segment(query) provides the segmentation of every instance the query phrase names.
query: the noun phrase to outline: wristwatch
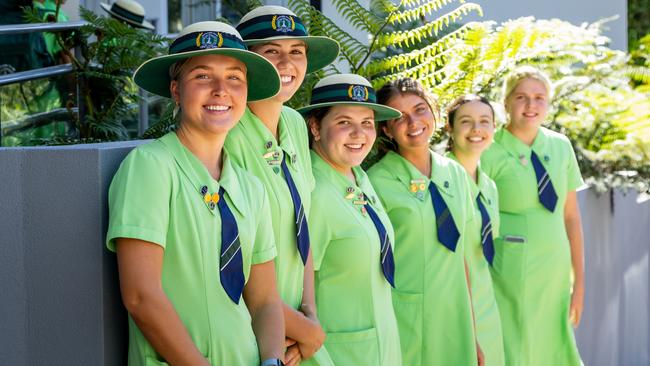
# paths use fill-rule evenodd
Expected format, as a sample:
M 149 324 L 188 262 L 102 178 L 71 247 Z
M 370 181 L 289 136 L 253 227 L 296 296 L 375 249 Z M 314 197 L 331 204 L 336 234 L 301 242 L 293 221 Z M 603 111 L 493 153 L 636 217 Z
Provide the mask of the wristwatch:
M 276 358 L 271 358 L 273 359 L 268 359 L 264 360 L 261 364 L 261 366 L 284 366 L 284 364 L 280 359 Z

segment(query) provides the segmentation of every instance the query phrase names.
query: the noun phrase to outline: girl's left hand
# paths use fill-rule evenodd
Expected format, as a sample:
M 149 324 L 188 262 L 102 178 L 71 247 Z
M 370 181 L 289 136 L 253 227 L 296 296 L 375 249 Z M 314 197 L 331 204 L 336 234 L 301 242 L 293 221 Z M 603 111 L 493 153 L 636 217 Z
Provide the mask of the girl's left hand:
M 574 287 L 571 299 L 569 315 L 569 318 L 574 328 L 576 328 L 579 326 L 582 314 L 584 302 L 584 286 L 580 285 L 574 285 Z
M 285 342 L 285 346 L 287 347 L 284 357 L 284 362 L 286 366 L 298 366 L 302 359 L 298 345 L 295 340 L 289 339 L 291 338 L 286 338 Z

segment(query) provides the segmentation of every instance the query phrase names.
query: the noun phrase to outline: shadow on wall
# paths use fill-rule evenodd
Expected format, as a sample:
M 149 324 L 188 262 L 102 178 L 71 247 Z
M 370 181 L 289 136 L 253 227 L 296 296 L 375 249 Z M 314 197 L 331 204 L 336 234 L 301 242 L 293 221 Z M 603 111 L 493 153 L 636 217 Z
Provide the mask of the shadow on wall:
M 650 344 L 648 334 L 650 323 L 648 301 L 648 290 L 650 285 L 648 269 L 650 246 L 650 202 L 636 203 L 636 192 L 624 195 L 620 192 L 598 196 L 591 191 L 581 191 L 579 195 L 585 238 L 586 281 L 585 307 L 581 325 L 576 333 L 579 348 L 585 365 L 594 366 L 633 366 L 650 364 L 649 352 Z

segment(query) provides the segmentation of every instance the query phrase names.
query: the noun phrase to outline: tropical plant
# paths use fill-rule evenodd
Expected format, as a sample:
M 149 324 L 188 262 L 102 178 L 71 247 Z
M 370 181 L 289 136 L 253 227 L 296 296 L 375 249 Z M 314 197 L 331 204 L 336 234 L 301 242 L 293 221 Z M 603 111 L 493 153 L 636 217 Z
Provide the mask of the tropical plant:
M 471 11 L 482 12 L 477 5 L 466 3 L 433 19 L 425 21 L 445 5 L 449 6 L 453 1 L 405 0 L 396 5 L 382 0 L 371 0 L 370 11 L 355 2 L 334 0 L 334 4 L 343 18 L 355 28 L 370 35 L 366 46 L 303 0 L 291 0 L 290 5 L 307 23 L 310 33 L 326 35 L 339 40 L 341 47 L 341 59 L 351 70 L 369 78 L 376 88 L 390 80 L 401 77 L 412 77 L 429 87 L 442 106 L 464 93 L 484 94 L 497 101 L 502 99 L 501 88 L 504 76 L 515 67 L 522 64 L 532 64 L 550 73 L 557 84 L 556 94 L 551 103 L 549 127 L 564 133 L 572 139 L 584 174 L 589 182 L 601 190 L 614 186 L 632 186 L 641 191 L 648 190 L 650 183 L 650 104 L 648 90 L 634 87 L 631 78 L 642 84 L 646 82 L 649 74 L 647 48 L 636 56 L 636 63 L 625 53 L 607 48 L 609 40 L 602 35 L 602 27 L 608 20 L 578 27 L 559 20 L 537 20 L 527 17 L 497 25 L 493 22 L 472 22 L 459 26 L 453 22 Z M 293 101 L 296 106 L 305 104 L 306 92 L 297 94 Z M 335 67 L 331 67 L 326 73 L 340 71 Z
M 650 71 L 647 63 L 639 63 L 624 52 L 610 49 L 607 38 L 602 35 L 602 28 L 607 19 L 590 25 L 577 26 L 558 20 L 538 20 L 528 17 L 507 22 L 498 27 L 491 23 L 478 23 L 467 33 L 465 41 L 455 49 L 449 61 L 456 65 L 457 74 L 450 74 L 432 89 L 444 102 L 468 92 L 488 95 L 492 100 L 499 101 L 503 98 L 501 87 L 505 74 L 515 66 L 523 64 L 534 65 L 548 72 L 554 81 L 556 88 L 549 115 L 549 127 L 567 135 L 573 142 L 583 174 L 591 185 L 602 191 L 613 186 L 632 187 L 645 192 L 650 186 L 650 90 L 642 85 Z M 632 78 L 636 78 L 640 86 L 635 87 Z M 640 50 L 636 58 L 643 59 Z
M 81 27 L 77 33 L 57 33 L 57 41 L 61 46 L 65 57 L 70 60 L 77 78 L 82 104 L 78 106 L 80 114 L 72 113 L 73 101 L 67 102 L 73 129 L 68 137 L 56 139 L 49 143 L 70 143 L 121 140 L 130 138 L 125 125 L 125 121 L 134 120 L 137 113 L 138 90 L 131 78 L 133 71 L 144 61 L 159 54 L 169 41 L 160 35 L 132 27 L 115 19 L 100 16 L 80 6 L 80 16 L 89 23 Z M 41 22 L 36 11 L 27 14 L 28 19 L 33 22 Z M 74 47 L 78 47 L 78 54 L 73 51 Z
M 471 13 L 482 15 L 482 11 L 479 5 L 461 0 L 403 0 L 396 4 L 388 0 L 371 0 L 369 9 L 364 8 L 358 1 L 338 0 L 332 1 L 341 17 L 353 27 L 354 31 L 346 31 L 343 24 L 338 24 L 313 7 L 305 0 L 289 0 L 289 7 L 299 15 L 308 28 L 310 34 L 327 36 L 337 40 L 341 47 L 339 66 L 333 65 L 320 74 L 313 75 L 305 84 L 308 88 L 316 82 L 314 78 L 348 69 L 369 79 L 378 88 L 390 79 L 407 76 L 414 77 L 427 86 L 436 85 L 446 72 L 447 56 L 463 39 L 466 32 L 472 28 L 473 23 L 459 25 L 459 21 Z M 289 104 L 297 107 L 307 103 L 307 93 L 298 93 Z M 354 34 L 368 35 L 368 41 L 359 40 Z

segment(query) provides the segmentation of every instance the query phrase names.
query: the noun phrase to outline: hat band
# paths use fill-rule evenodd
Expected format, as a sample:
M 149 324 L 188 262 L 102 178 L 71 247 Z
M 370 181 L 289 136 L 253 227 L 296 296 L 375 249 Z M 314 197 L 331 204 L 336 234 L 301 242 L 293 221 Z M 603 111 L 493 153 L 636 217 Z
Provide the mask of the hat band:
M 133 13 L 117 4 L 118 3 L 114 3 L 111 8 L 111 11 L 118 15 L 138 23 L 142 23 L 144 19 L 144 15 L 141 16 Z
M 301 20 L 296 16 L 285 14 L 280 14 L 276 15 L 265 15 L 253 18 L 245 22 L 238 25 L 237 28 L 243 39 L 261 39 L 279 36 L 289 36 L 302 37 L 307 36 L 307 31 Z
M 310 104 L 315 104 L 333 102 L 363 102 L 376 104 L 376 97 L 375 90 L 369 86 L 354 84 L 349 84 L 334 84 L 316 88 L 313 89 Z
M 176 39 L 169 48 L 169 54 L 173 54 L 207 49 L 222 48 L 228 48 L 246 50 L 246 47 L 243 42 L 239 37 L 232 35 L 228 33 L 211 31 L 207 31 L 205 32 L 195 32 L 189 33 Z

